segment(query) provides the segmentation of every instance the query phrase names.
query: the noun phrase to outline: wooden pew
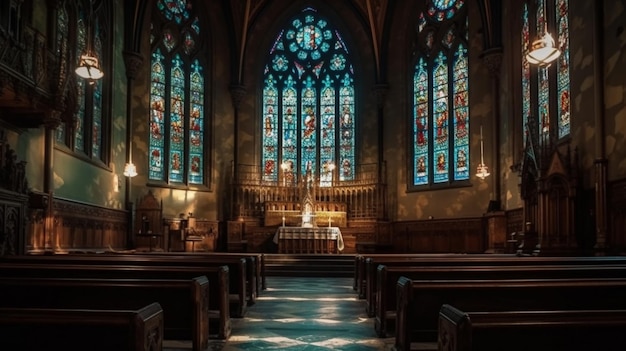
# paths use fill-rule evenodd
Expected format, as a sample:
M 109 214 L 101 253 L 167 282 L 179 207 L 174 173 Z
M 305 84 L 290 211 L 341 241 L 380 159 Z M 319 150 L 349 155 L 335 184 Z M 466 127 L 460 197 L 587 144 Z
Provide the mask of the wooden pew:
M 359 287 L 359 298 L 367 298 L 369 292 L 375 288 L 376 284 L 376 269 L 379 264 L 396 265 L 449 265 L 490 264 L 496 259 L 504 259 L 512 263 L 519 261 L 522 258 L 509 254 L 473 254 L 469 255 L 465 254 L 371 254 L 367 255 L 362 255 L 361 260 L 358 265 L 358 273 L 360 282 Z M 373 316 L 373 312 L 369 316 Z
M 208 311 L 209 295 L 209 282 L 205 275 L 191 279 L 115 279 L 22 277 L 18 278 L 0 277 L 0 290 L 3 296 L 0 307 L 41 308 L 113 309 L 134 309 L 157 301 L 162 308 L 164 317 L 164 338 L 172 340 L 191 340 L 195 351 L 203 350 L 208 347 L 209 331 Z
M 247 260 L 242 257 L 215 257 L 184 255 L 180 256 L 174 255 L 140 254 L 119 254 L 112 255 L 100 254 L 80 255 L 26 256 L 13 256 L 0 259 L 0 264 L 4 262 L 28 263 L 46 265 L 70 264 L 95 266 L 100 265 L 129 265 L 147 267 L 172 266 L 185 267 L 190 272 L 194 272 L 193 276 L 186 276 L 185 278 L 202 275 L 208 275 L 202 272 L 207 269 L 211 270 L 218 266 L 227 265 L 229 269 L 229 289 L 230 313 L 232 317 L 240 318 L 244 316 L 247 309 L 250 293 L 247 276 Z
M 586 257 L 519 257 L 512 255 L 502 255 L 480 254 L 465 255 L 459 254 L 432 254 L 408 255 L 399 255 L 379 255 L 366 257 L 365 262 L 366 287 L 364 295 L 367 301 L 366 306 L 366 311 L 370 317 L 375 315 L 375 298 L 374 294 L 377 284 L 377 269 L 378 265 L 383 264 L 389 266 L 468 266 L 487 265 L 492 266 L 531 265 L 614 265 L 622 264 L 626 266 L 626 256 Z
M 462 266 L 458 267 L 434 266 L 423 266 L 411 267 L 379 265 L 377 272 L 377 288 L 374 293 L 375 306 L 375 329 L 379 337 L 385 337 L 394 334 L 394 327 L 396 316 L 397 297 L 396 292 L 396 283 L 401 276 L 415 280 L 435 280 L 476 279 L 502 280 L 511 279 L 551 279 L 574 278 L 626 278 L 626 264 L 609 266 L 597 265 L 559 265 L 499 266 Z
M 227 339 L 231 332 L 230 309 L 230 297 L 228 289 L 229 271 L 227 266 L 206 267 L 164 266 L 150 266 L 77 264 L 50 264 L 46 265 L 39 263 L 12 262 L 0 261 L 0 277 L 9 278 L 73 278 L 96 279 L 166 279 L 189 280 L 202 275 L 213 282 L 209 284 L 208 313 L 208 320 L 214 331 L 211 335 L 221 339 Z
M 81 351 L 85 350 L 104 351 L 116 350 L 125 351 L 157 351 L 162 350 L 163 338 L 163 326 L 164 320 L 163 311 L 158 303 L 152 303 L 144 307 L 134 310 L 57 309 L 27 308 L 0 308 L 0 342 L 4 350 L 58 350 Z
M 626 309 L 626 278 L 611 278 L 551 279 L 472 280 L 412 280 L 402 276 L 397 283 L 398 302 L 397 306 L 395 347 L 398 351 L 409 350 L 412 342 L 437 342 L 437 327 L 439 310 L 443 304 L 449 304 L 463 310 L 472 311 L 548 310 Z
M 626 350 L 626 310 L 513 311 L 487 312 L 465 312 L 446 304 L 441 307 L 438 326 L 438 349 L 444 351 L 497 351 L 501 350 L 514 351 L 532 350 L 537 351 L 549 351 L 560 350 L 577 351 L 600 350 L 611 351 Z

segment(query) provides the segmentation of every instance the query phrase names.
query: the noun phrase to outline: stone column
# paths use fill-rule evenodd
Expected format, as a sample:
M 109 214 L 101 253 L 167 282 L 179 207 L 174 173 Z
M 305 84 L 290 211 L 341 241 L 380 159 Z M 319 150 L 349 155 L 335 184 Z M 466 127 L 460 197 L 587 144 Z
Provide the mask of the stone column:
M 236 180 L 238 175 L 238 168 L 239 158 L 238 154 L 239 144 L 238 146 L 239 138 L 238 139 L 239 131 L 239 112 L 241 104 L 247 92 L 245 86 L 237 84 L 229 86 L 230 90 L 232 103 L 234 110 L 234 134 L 233 157 L 233 179 Z
M 493 116 L 492 121 L 492 132 L 491 136 L 492 146 L 492 160 L 493 190 L 492 200 L 497 202 L 493 208 L 495 210 L 499 210 L 501 201 L 501 183 L 499 151 L 500 145 L 500 127 L 501 123 L 500 104 L 500 75 L 502 64 L 502 48 L 493 48 L 483 52 L 482 56 L 483 62 L 487 68 L 492 82 L 491 91 L 493 98 L 491 107 Z
M 492 146 L 491 150 L 492 160 L 491 171 L 492 177 L 492 198 L 488 207 L 489 211 L 487 214 L 487 252 L 492 253 L 501 253 L 506 249 L 507 235 L 506 217 L 505 212 L 500 210 L 501 199 L 500 158 L 499 160 L 501 114 L 500 113 L 500 74 L 502 63 L 502 48 L 493 48 L 484 51 L 482 55 L 483 62 L 488 70 L 491 81 L 492 109 L 492 127 L 491 140 Z
M 126 107 L 126 135 L 125 139 L 126 149 L 125 163 L 130 162 L 131 154 L 131 144 L 133 132 L 133 111 L 132 107 L 133 89 L 133 83 L 144 60 L 140 53 L 125 50 L 123 53 L 123 57 L 125 65 L 127 82 Z M 126 210 L 128 211 L 127 232 L 127 248 L 134 248 L 135 246 L 134 227 L 134 204 L 131 197 L 132 177 L 125 177 L 125 196 Z
M 607 202 L 607 171 L 608 161 L 606 158 L 605 133 L 604 84 L 604 50 L 603 46 L 604 24 L 604 8 L 603 1 L 595 1 L 593 8 L 595 13 L 594 20 L 594 42 L 593 40 L 594 74 L 595 79 L 594 88 L 594 122 L 595 126 L 594 141 L 595 159 L 594 163 L 595 193 L 596 241 L 595 249 L 597 254 L 602 255 L 607 248 L 607 213 L 608 209 Z
M 386 171 L 384 154 L 385 150 L 384 137 L 384 107 L 387 93 L 389 89 L 387 84 L 379 83 L 374 86 L 374 92 L 376 100 L 377 110 L 377 120 L 378 132 L 377 136 L 378 142 L 378 166 L 377 164 L 378 172 L 378 178 L 376 196 L 376 201 L 378 202 L 375 207 L 379 208 L 377 215 L 378 219 L 387 218 L 385 192 L 383 191 L 383 187 L 386 182 L 386 176 L 385 171 Z
M 44 217 L 44 251 L 54 251 L 56 238 L 54 236 L 54 214 L 53 209 L 54 199 L 53 195 L 54 189 L 54 148 L 56 137 L 56 130 L 62 122 L 61 117 L 61 112 L 58 110 L 51 110 L 45 113 L 44 120 L 45 132 L 44 151 L 43 182 L 44 192 L 48 194 L 49 201 L 47 202 Z

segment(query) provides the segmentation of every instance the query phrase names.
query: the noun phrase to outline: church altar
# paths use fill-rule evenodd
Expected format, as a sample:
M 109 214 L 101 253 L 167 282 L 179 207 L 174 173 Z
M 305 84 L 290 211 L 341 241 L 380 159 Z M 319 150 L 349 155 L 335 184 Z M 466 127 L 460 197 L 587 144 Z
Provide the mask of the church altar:
M 344 250 L 344 244 L 341 232 L 338 227 L 295 227 L 284 226 L 279 227 L 273 239 L 274 243 L 278 244 L 278 253 L 306 253 L 310 254 L 323 253 L 338 253 Z

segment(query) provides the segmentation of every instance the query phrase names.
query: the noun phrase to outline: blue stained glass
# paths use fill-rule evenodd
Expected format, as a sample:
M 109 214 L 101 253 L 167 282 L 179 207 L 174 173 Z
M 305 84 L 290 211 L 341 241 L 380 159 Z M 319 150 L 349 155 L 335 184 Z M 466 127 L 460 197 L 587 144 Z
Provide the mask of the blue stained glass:
M 440 22 L 446 20 L 453 18 L 458 11 L 464 6 L 465 0 L 432 0 L 428 7 L 428 13 L 430 17 Z
M 263 175 L 263 180 L 268 181 L 272 181 L 277 179 L 278 168 L 275 161 L 278 159 L 278 151 L 275 146 L 278 135 L 278 91 L 275 86 L 274 76 L 269 75 L 265 82 L 265 87 L 263 93 L 264 128 L 263 139 L 263 161 L 264 166 Z
M 343 55 L 339 54 L 335 54 L 332 59 L 330 68 L 334 71 L 340 70 L 344 70 L 345 69 L 346 59 Z
M 328 75 L 324 82 L 324 87 L 321 93 L 321 103 L 320 107 L 321 111 L 321 132 L 320 141 L 321 145 L 320 152 L 320 184 L 323 186 L 331 186 L 333 180 L 332 167 L 329 166 L 336 164 L 335 132 L 336 118 L 335 112 L 336 96 L 332 81 Z
M 272 46 L 264 74 L 264 92 L 271 88 L 275 88 L 278 95 L 273 108 L 276 116 L 276 125 L 272 125 L 272 130 L 279 131 L 276 138 L 263 137 L 262 146 L 263 151 L 262 160 L 264 166 L 275 167 L 278 160 L 288 168 L 282 177 L 278 176 L 264 177 L 266 181 L 281 181 L 286 185 L 294 184 L 296 177 L 301 176 L 308 171 L 326 187 L 333 176 L 329 172 L 331 163 L 337 165 L 337 174 L 342 175 L 342 180 L 352 180 L 354 176 L 354 108 L 353 73 L 346 48 L 338 32 L 312 8 L 306 8 L 281 30 Z M 352 123 L 341 126 L 340 120 L 344 110 Z M 264 102 L 263 111 L 264 117 L 269 105 Z M 345 106 L 341 101 L 345 95 L 349 97 Z M 345 173 L 342 173 L 342 160 L 345 160 Z M 267 129 L 263 122 L 264 128 L 261 132 L 264 136 Z M 288 51 L 279 51 L 279 47 L 288 48 Z M 273 174 L 281 175 L 279 170 Z
M 413 129 L 414 133 L 414 185 L 423 185 L 428 184 L 429 166 L 428 148 L 429 142 L 428 130 L 429 122 L 429 102 L 428 91 L 429 81 L 427 69 L 427 65 L 423 57 L 420 59 L 416 67 L 413 81 L 414 87 L 413 89 L 414 93 L 414 125 Z
M 313 170 L 317 169 L 317 94 L 311 77 L 309 77 L 304 81 L 305 86 L 302 90 L 301 101 L 301 114 L 302 118 L 301 123 L 301 143 L 302 147 L 301 152 L 302 162 L 301 174 L 305 174 L 307 168 Z
M 189 145 L 189 183 L 196 184 L 202 184 L 204 178 L 203 163 L 204 121 L 204 77 L 201 69 L 203 69 L 198 60 L 195 60 L 192 66 L 192 72 L 190 76 L 190 102 Z
M 274 59 L 273 60 L 273 69 L 280 72 L 283 71 L 287 71 L 289 62 L 288 61 L 284 55 L 276 55 Z
M 448 68 L 445 56 L 440 51 L 435 61 L 432 95 L 433 94 L 434 140 L 433 152 L 435 157 L 435 168 L 433 181 L 436 183 L 447 182 L 449 179 L 449 160 L 448 156 L 449 152 L 448 132 L 449 114 L 449 108 L 448 101 L 449 97 L 448 88 Z
M 521 48 L 522 60 L 522 71 L 521 75 L 522 79 L 522 115 L 523 145 L 526 145 L 527 134 L 527 126 L 530 119 L 531 109 L 531 81 L 530 83 L 531 75 L 530 64 L 526 58 L 530 47 L 530 35 L 529 12 L 527 3 L 524 3 L 523 7 L 522 24 L 522 36 Z
M 467 48 L 462 40 L 467 37 L 467 29 L 460 33 L 459 28 L 467 28 L 467 12 L 460 18 L 460 11 L 465 4 L 465 0 L 430 0 L 427 4 L 426 11 L 419 13 L 417 27 L 419 45 L 413 75 L 413 93 L 411 127 L 412 135 L 412 186 L 427 189 L 428 185 L 452 183 L 458 181 L 468 180 L 470 175 L 469 144 L 469 125 L 470 115 L 468 97 L 468 57 Z M 441 22 L 435 26 L 428 26 L 429 19 Z
M 170 81 L 171 96 L 170 99 L 170 165 L 169 179 L 173 182 L 184 182 L 183 174 L 186 167 L 184 157 L 183 159 L 185 144 L 184 137 L 186 133 L 184 121 L 186 116 L 185 107 L 185 97 L 186 93 L 185 89 L 186 83 L 185 71 L 183 67 L 183 61 L 178 53 L 172 60 L 172 65 Z
M 459 45 L 455 57 L 453 69 L 454 121 L 454 129 L 455 133 L 454 138 L 454 180 L 465 180 L 469 179 L 469 126 L 468 83 L 468 75 L 467 77 L 468 68 L 467 51 L 463 45 Z
M 160 0 L 157 4 L 159 9 L 168 20 L 173 20 L 180 25 L 183 21 L 189 20 L 190 16 L 189 10 L 191 9 L 191 2 L 187 0 Z
M 557 61 L 557 102 L 559 119 L 558 120 L 558 137 L 562 138 L 570 134 L 570 70 L 569 56 L 570 54 L 569 45 L 569 23 L 568 19 L 569 7 L 569 0 L 556 0 L 556 4 L 557 12 L 556 17 L 558 32 L 558 44 L 561 54 Z
M 151 36 L 161 39 L 154 42 L 156 46 L 152 53 L 150 94 L 149 147 L 149 179 L 170 183 L 189 184 L 204 184 L 207 166 L 204 162 L 205 147 L 207 135 L 205 129 L 205 72 L 200 59 L 189 57 L 198 53 L 202 42 L 197 40 L 198 36 L 202 31 L 200 21 L 194 10 L 191 0 L 157 0 L 151 23 Z
M 355 142 L 354 127 L 355 114 L 354 93 L 354 87 L 351 77 L 345 76 L 342 82 L 344 86 L 340 90 L 341 119 L 340 126 L 340 161 L 339 170 L 340 168 L 339 179 L 342 181 L 355 179 L 355 150 L 354 146 Z
M 164 147 L 165 105 L 166 82 L 164 65 L 164 58 L 159 49 L 153 52 L 152 58 L 151 75 L 150 98 L 150 115 L 149 128 L 150 134 L 149 179 L 156 180 L 164 180 L 165 176 L 163 167 Z
M 545 137 L 549 134 L 550 130 L 550 101 L 549 103 L 550 96 L 549 79 L 550 81 L 549 67 L 540 68 L 537 71 L 539 85 L 538 90 L 538 114 L 539 118 L 538 129 L 539 135 L 543 135 Z M 537 16 L 537 33 L 543 33 L 544 28 L 544 24 L 546 20 L 543 2 L 538 3 Z

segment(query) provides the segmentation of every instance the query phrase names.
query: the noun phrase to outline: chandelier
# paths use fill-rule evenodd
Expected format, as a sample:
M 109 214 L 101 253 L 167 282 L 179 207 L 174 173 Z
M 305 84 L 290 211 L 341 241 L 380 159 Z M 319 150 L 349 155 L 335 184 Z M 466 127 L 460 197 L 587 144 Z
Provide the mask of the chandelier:
M 548 32 L 547 27 L 547 23 L 544 22 L 543 36 L 541 36 L 536 40 L 532 42 L 530 50 L 525 57 L 530 64 L 535 64 L 541 67 L 547 67 L 560 56 L 561 52 L 558 47 L 557 47 L 553 38 Z M 545 0 L 543 4 L 543 9 L 546 9 Z

